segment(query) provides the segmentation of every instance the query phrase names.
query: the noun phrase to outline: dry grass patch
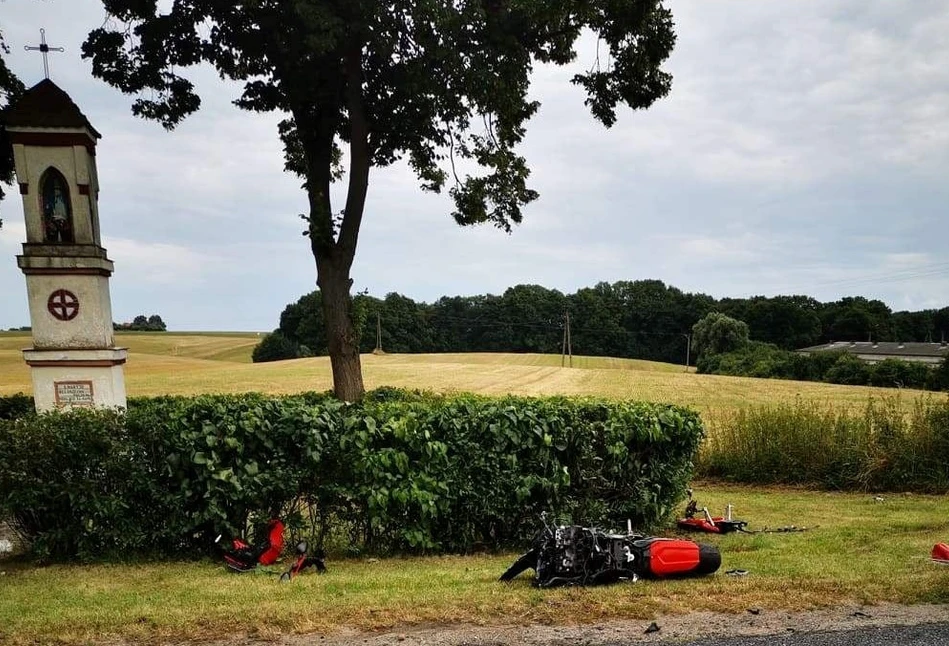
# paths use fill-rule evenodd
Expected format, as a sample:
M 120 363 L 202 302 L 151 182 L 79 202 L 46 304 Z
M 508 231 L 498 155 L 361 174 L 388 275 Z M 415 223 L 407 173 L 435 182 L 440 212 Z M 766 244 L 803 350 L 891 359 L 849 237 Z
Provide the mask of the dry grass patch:
M 602 588 L 537 591 L 524 575 L 509 586 L 495 581 L 515 555 L 491 555 L 344 560 L 330 558 L 327 576 L 303 575 L 289 584 L 278 584 L 276 574 L 232 575 L 215 562 L 120 565 L 38 567 L 26 564 L 0 563 L 7 574 L 0 578 L 0 640 L 15 644 L 59 642 L 74 643 L 111 636 L 134 640 L 214 638 L 237 634 L 324 633 L 347 629 L 376 630 L 416 624 L 471 624 L 584 623 L 613 619 L 641 619 L 696 610 L 743 612 L 747 607 L 800 610 L 854 603 L 901 602 L 949 602 L 949 569 L 930 564 L 926 558 L 933 543 L 949 539 L 949 518 L 945 497 L 889 494 L 881 504 L 868 495 L 697 485 L 697 497 L 713 511 L 734 503 L 736 516 L 751 521 L 753 529 L 794 524 L 811 528 L 804 533 L 710 536 L 699 539 L 718 544 L 723 554 L 723 569 L 703 579 L 626 583 Z M 750 575 L 738 579 L 724 575 L 725 569 L 746 568 Z
M 128 348 L 131 356 L 138 354 L 160 355 L 243 363 L 251 363 L 252 350 L 261 338 L 255 333 L 172 333 L 118 332 L 115 337 L 117 346 Z

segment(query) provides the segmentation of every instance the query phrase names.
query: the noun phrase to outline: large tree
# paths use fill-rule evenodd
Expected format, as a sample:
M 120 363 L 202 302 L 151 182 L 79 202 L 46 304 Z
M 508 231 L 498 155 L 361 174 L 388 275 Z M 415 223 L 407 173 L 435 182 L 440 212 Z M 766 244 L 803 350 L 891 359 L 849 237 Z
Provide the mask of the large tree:
M 202 61 L 212 64 L 223 77 L 244 82 L 243 95 L 234 103 L 247 110 L 286 114 L 278 129 L 286 151 L 286 168 L 302 176 L 308 197 L 307 232 L 316 264 L 336 394 L 346 400 L 358 399 L 363 393 L 358 341 L 353 323 L 350 276 L 372 167 L 384 167 L 406 157 L 424 190 L 440 192 L 450 180 L 455 220 L 462 225 L 489 223 L 508 231 L 522 219 L 522 208 L 538 196 L 527 185 L 528 165 L 515 149 L 524 136 L 526 122 L 540 106 L 528 97 L 530 73 L 537 63 L 567 64 L 575 59 L 574 45 L 585 31 L 599 39 L 590 49 L 591 67 L 572 80 L 585 89 L 591 114 L 606 126 L 614 124 L 618 104 L 644 109 L 671 90 L 671 76 L 660 69 L 675 44 L 672 17 L 660 0 L 175 0 L 160 11 L 157 0 L 102 0 L 112 20 L 90 34 L 82 50 L 93 61 L 93 74 L 126 93 L 137 94 L 132 112 L 172 128 L 201 105 L 194 86 L 179 72 Z M 348 183 L 344 207 L 337 211 L 330 202 L 330 184 L 345 177 Z M 462 174 L 455 161 L 478 168 L 478 174 Z
M 749 329 L 747 324 L 742 321 L 732 318 L 720 312 L 712 311 L 696 323 L 692 329 L 692 344 L 699 358 L 735 351 L 748 344 L 749 340 Z

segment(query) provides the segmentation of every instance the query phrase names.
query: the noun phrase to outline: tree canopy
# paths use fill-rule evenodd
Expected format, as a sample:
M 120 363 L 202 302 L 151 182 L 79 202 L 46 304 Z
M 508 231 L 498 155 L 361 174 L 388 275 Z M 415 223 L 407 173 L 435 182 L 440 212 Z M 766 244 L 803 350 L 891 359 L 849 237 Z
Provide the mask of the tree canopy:
M 244 83 L 237 107 L 258 112 L 277 111 L 287 116 L 278 127 L 285 150 L 285 168 L 301 176 L 310 201 L 306 232 L 315 258 L 337 394 L 347 400 L 360 397 L 363 389 L 350 292 L 350 274 L 364 208 L 370 169 L 407 159 L 423 190 L 439 192 L 450 183 L 454 219 L 461 225 L 488 223 L 508 231 L 522 219 L 522 208 L 539 196 L 527 184 L 529 165 L 515 150 L 539 104 L 528 97 L 530 76 L 535 64 L 565 65 L 576 58 L 575 43 L 585 31 L 598 38 L 591 66 L 571 79 L 585 90 L 588 109 L 605 127 L 615 124 L 619 104 L 644 109 L 671 90 L 671 76 L 660 69 L 675 44 L 672 16 L 659 0 L 239 0 L 176 0 L 160 9 L 157 0 L 103 0 L 112 21 L 91 33 L 83 46 L 83 55 L 92 59 L 94 75 L 136 98 L 132 112 L 172 128 L 200 107 L 199 94 L 181 70 L 206 61 L 224 78 Z M 344 209 L 333 210 L 329 185 L 343 177 L 344 165 L 348 179 Z
M 700 358 L 706 355 L 714 355 L 734 351 L 747 344 L 749 340 L 749 329 L 746 323 L 730 317 L 720 312 L 710 312 L 693 326 L 693 344 L 696 352 Z
M 248 0 L 227 3 L 216 0 L 175 0 L 167 13 L 160 13 L 156 0 L 103 0 L 107 11 L 129 28 L 105 26 L 92 32 L 83 47 L 84 56 L 93 58 L 93 74 L 125 92 L 139 94 L 132 112 L 172 128 L 200 107 L 200 96 L 180 70 L 204 61 L 213 65 L 223 77 L 246 83 L 237 106 L 252 111 L 279 111 L 289 114 L 279 130 L 286 147 L 287 168 L 312 180 L 330 180 L 340 159 L 337 139 L 362 149 L 350 153 L 367 155 L 371 166 L 386 166 L 406 155 L 425 190 L 442 190 L 449 176 L 440 163 L 446 154 L 474 161 L 490 173 L 458 180 L 452 190 L 458 223 L 491 222 L 504 229 L 521 220 L 521 206 L 537 197 L 525 184 L 528 172 L 525 160 L 512 150 L 523 139 L 525 122 L 540 106 L 527 98 L 530 74 L 536 62 L 565 64 L 575 60 L 574 43 L 585 28 L 594 31 L 609 49 L 588 71 L 574 75 L 573 82 L 587 89 L 587 103 L 594 117 L 609 127 L 616 121 L 617 103 L 644 109 L 669 92 L 672 77 L 658 68 L 675 45 L 672 17 L 659 0 Z M 318 244 L 329 244 L 337 234 L 341 243 L 354 244 L 354 222 L 344 217 L 341 230 L 335 233 L 327 220 L 314 221 L 310 232 Z
M 13 151 L 7 134 L 2 122 L 2 111 L 15 102 L 25 89 L 22 83 L 7 65 L 3 55 L 8 55 L 10 51 L 4 40 L 2 31 L 0 31 L 0 202 L 5 196 L 4 186 L 12 183 L 14 179 Z M 2 226 L 2 219 L 0 219 L 0 226 Z
M 117 323 L 113 322 L 113 328 L 117 330 L 148 331 L 166 331 L 167 327 L 160 315 L 154 314 L 147 316 L 143 314 L 134 317 L 131 322 Z

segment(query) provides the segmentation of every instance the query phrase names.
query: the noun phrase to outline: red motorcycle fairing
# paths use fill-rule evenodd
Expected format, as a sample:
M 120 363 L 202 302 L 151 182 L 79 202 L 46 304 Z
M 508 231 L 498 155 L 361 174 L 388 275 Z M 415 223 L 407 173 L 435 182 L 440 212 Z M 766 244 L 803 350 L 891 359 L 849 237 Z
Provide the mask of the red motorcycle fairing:
M 635 542 L 638 548 L 640 543 L 648 543 L 645 550 L 644 555 L 647 565 L 648 573 L 659 578 L 708 574 L 715 572 L 721 566 L 721 556 L 719 551 L 712 546 L 679 539 L 651 538 Z
M 275 519 L 270 521 L 268 535 L 268 547 L 259 557 L 258 562 L 262 565 L 270 565 L 276 562 L 282 552 L 284 543 L 283 538 L 284 526 L 281 521 Z
M 949 564 L 949 545 L 942 543 L 938 543 L 933 548 L 931 554 L 932 560 L 938 563 Z
M 727 516 L 721 517 L 712 517 L 707 508 L 703 507 L 700 516 L 697 503 L 692 497 L 692 490 L 688 488 L 689 502 L 685 510 L 685 517 L 677 521 L 677 526 L 682 529 L 712 533 L 723 534 L 744 530 L 748 522 L 731 518 L 731 504 L 726 507 Z

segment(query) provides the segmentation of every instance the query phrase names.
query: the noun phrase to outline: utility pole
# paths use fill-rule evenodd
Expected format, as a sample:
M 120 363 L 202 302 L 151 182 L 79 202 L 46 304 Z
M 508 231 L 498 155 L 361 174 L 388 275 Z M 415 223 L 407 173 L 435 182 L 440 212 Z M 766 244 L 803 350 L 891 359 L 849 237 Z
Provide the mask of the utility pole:
M 571 336 L 570 323 L 569 310 L 566 314 L 566 330 L 567 348 L 569 360 L 569 365 L 572 369 L 573 366 L 572 361 L 572 347 Z
M 691 338 L 691 335 L 683 333 L 683 335 L 687 340 L 687 346 L 685 366 L 685 371 L 688 372 L 690 365 Z
M 377 340 L 376 347 L 373 353 L 382 353 L 381 330 L 381 313 L 377 312 Z
M 565 322 L 562 347 L 562 360 L 561 367 L 564 367 L 566 357 L 569 356 L 569 365 L 572 369 L 572 346 L 570 328 L 570 322 L 569 311 L 565 311 Z
M 563 328 L 562 347 L 562 356 L 561 367 L 565 367 L 565 363 L 567 340 L 567 332 L 566 321 Z M 567 314 L 565 311 L 565 321 Z

